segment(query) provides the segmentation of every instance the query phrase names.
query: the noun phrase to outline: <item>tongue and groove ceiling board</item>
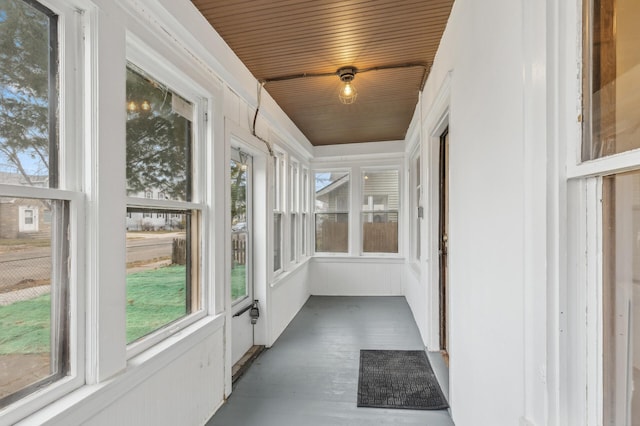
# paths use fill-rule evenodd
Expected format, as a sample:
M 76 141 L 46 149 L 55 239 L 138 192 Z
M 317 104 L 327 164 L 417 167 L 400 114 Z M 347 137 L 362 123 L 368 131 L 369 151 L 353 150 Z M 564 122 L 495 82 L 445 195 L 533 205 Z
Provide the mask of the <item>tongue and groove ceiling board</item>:
M 287 75 L 335 73 L 339 68 L 352 66 L 359 70 L 402 64 L 432 64 L 454 0 L 191 0 L 258 80 L 267 80 Z M 264 87 L 313 145 L 322 145 L 404 139 L 416 105 L 425 70 L 419 66 L 357 73 L 353 81 L 358 93 L 355 103 L 346 106 L 339 102 L 338 93 L 342 84 L 336 75 L 267 82 Z

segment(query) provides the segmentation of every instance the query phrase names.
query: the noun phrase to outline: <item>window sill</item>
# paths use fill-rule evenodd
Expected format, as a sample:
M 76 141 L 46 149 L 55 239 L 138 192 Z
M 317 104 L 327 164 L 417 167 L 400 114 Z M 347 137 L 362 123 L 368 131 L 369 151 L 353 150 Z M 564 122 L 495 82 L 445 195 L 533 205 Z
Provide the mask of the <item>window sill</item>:
M 331 255 L 326 256 L 324 255 L 314 255 L 313 258 L 315 262 L 322 263 L 379 263 L 398 264 L 405 263 L 405 257 L 395 255 L 393 256 L 378 256 L 374 255 L 358 256 L 345 255 L 341 256 Z
M 51 422 L 62 424 L 84 424 L 95 412 L 95 407 L 99 405 L 108 405 L 114 402 L 128 392 L 211 335 L 222 329 L 224 324 L 224 315 L 218 315 L 213 317 L 209 316 L 191 325 L 129 360 L 127 367 L 122 373 L 101 383 L 83 386 L 24 420 L 28 424 L 43 424 Z M 69 411 L 69 406 L 74 408 Z
M 310 261 L 311 257 L 307 257 L 302 259 L 291 269 L 284 271 L 279 272 L 270 285 L 270 288 L 277 288 L 290 278 L 294 274 L 301 270 L 303 266 L 307 264 Z

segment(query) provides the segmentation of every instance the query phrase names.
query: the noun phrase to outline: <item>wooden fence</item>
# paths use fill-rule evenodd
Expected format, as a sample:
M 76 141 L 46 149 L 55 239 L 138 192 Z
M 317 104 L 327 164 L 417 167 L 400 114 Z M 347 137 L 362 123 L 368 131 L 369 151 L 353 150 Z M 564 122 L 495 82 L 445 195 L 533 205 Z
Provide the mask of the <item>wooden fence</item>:
M 247 260 L 247 243 L 246 239 L 247 233 L 245 232 L 232 232 L 231 238 L 232 260 L 232 264 L 245 265 Z
M 324 221 L 320 227 L 316 229 L 316 250 L 319 252 L 348 252 L 348 223 L 344 222 L 332 222 Z
M 391 222 L 375 223 L 363 223 L 363 252 L 374 253 L 398 253 L 398 226 L 397 222 Z
M 172 264 L 177 265 L 186 265 L 187 251 L 187 244 L 186 239 L 182 238 L 174 238 L 172 245 Z

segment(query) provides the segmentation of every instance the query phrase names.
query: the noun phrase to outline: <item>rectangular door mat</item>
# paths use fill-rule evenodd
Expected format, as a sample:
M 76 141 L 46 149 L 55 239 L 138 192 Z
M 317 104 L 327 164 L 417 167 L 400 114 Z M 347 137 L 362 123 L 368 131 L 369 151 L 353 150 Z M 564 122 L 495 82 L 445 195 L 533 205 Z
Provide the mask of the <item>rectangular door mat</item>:
M 424 351 L 380 350 L 361 350 L 358 389 L 358 407 L 398 408 L 405 409 L 435 410 L 448 408 L 448 404 L 444 396 Z

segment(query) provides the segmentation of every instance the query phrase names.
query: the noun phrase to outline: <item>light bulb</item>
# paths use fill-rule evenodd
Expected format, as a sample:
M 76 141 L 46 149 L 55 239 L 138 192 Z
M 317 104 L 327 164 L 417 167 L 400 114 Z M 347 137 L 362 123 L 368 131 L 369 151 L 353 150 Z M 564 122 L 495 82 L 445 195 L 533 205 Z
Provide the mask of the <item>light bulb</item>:
M 347 81 L 342 88 L 340 92 L 339 97 L 340 101 L 344 104 L 350 104 L 355 101 L 357 96 L 357 92 L 355 88 L 351 82 Z
M 129 101 L 127 105 L 127 110 L 130 112 L 135 112 L 137 109 L 137 104 L 133 101 Z
M 144 100 L 141 105 L 141 109 L 144 111 L 149 111 L 151 108 L 149 101 L 145 100 Z

